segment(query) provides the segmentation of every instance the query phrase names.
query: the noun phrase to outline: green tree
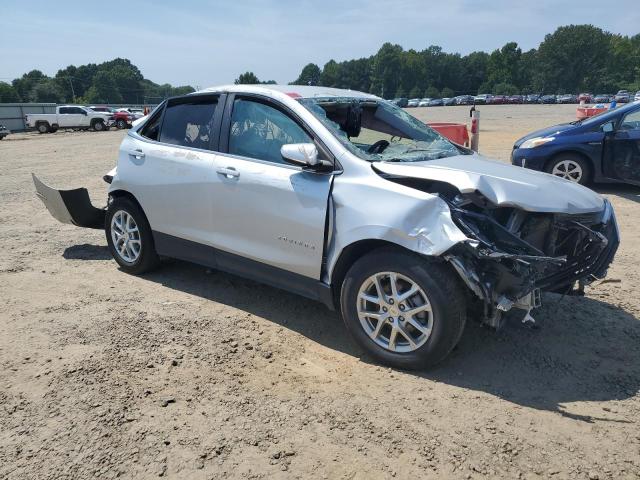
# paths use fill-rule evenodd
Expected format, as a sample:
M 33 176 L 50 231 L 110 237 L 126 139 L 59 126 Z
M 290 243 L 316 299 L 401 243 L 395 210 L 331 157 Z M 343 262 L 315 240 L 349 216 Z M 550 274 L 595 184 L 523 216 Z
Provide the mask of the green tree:
M 385 43 L 380 49 L 374 57 L 372 68 L 371 88 L 372 92 L 384 98 L 389 98 L 398 91 L 401 83 L 398 73 L 401 68 L 401 57 L 403 50 L 401 46 L 389 43 Z
M 427 98 L 440 98 L 440 94 L 439 90 L 435 87 L 431 86 L 426 89 L 424 96 Z
M 313 63 L 308 63 L 302 70 L 298 78 L 290 84 L 301 85 L 317 85 L 320 83 L 321 71 L 317 65 Z
M 502 95 L 515 95 L 519 93 L 519 89 L 514 85 L 506 82 L 495 84 L 492 90 L 492 93 Z
M 234 82 L 236 84 L 259 84 L 261 83 L 257 76 L 252 72 L 248 71 L 240 75 Z
M 63 93 L 59 89 L 57 84 L 54 79 L 49 78 L 34 85 L 28 96 L 28 101 L 39 103 L 59 103 L 64 101 Z
M 448 87 L 444 87 L 441 92 L 441 96 L 444 98 L 451 98 L 455 96 L 455 91 Z
M 123 103 L 123 98 L 113 77 L 112 74 L 106 71 L 99 71 L 94 78 L 93 84 L 85 94 L 84 98 L 87 103 Z
M 459 92 L 470 94 L 483 93 L 479 91 L 482 84 L 486 81 L 489 59 L 489 55 L 485 52 L 473 52 L 466 56 L 461 58 L 462 70 L 460 85 L 458 89 Z
M 606 68 L 611 51 L 611 35 L 592 25 L 570 25 L 558 28 L 554 33 L 546 35 L 537 52 L 537 71 L 535 86 L 540 90 L 555 92 L 569 91 L 576 92 L 583 90 L 599 90 L 604 86 L 603 81 L 607 76 Z
M 492 85 L 502 84 L 521 85 L 521 67 L 520 63 L 522 55 L 522 51 L 515 42 L 509 42 L 499 49 L 492 52 L 489 58 L 487 73 L 487 82 Z
M 409 95 L 410 98 L 416 98 L 420 97 L 422 92 L 420 88 L 416 86 L 410 90 Z
M 403 87 L 400 87 L 396 90 L 395 95 L 393 98 L 403 98 L 407 96 L 406 92 Z
M 12 103 L 21 101 L 20 97 L 17 91 L 13 86 L 9 84 L 4 82 L 0 82 L 0 103 Z
M 324 67 L 321 73 L 320 79 L 320 83 L 322 86 L 335 87 L 339 87 L 341 84 L 341 68 L 339 64 L 332 59 L 327 62 Z
M 18 93 L 19 97 L 23 99 L 29 99 L 32 91 L 37 84 L 47 81 L 49 78 L 45 74 L 38 70 L 33 70 L 23 75 L 18 79 L 13 80 L 12 84 L 15 89 Z

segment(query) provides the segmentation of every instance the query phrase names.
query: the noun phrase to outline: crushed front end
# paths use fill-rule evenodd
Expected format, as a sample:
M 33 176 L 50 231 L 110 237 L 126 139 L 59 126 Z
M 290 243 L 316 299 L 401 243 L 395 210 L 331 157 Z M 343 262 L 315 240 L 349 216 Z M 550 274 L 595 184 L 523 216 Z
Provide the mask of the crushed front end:
M 604 277 L 619 245 L 619 233 L 613 209 L 607 200 L 602 211 L 584 214 L 534 213 L 517 208 L 492 206 L 480 193 L 467 194 L 453 193 L 449 195 L 444 191 L 438 194 L 449 203 L 452 219 L 469 239 L 450 249 L 445 256 L 471 290 L 482 301 L 484 322 L 496 328 L 501 327 L 502 313 L 514 307 L 526 310 L 525 320 L 532 320 L 530 310 L 540 305 L 540 292 L 548 291 L 566 294 L 582 292 L 585 285 Z

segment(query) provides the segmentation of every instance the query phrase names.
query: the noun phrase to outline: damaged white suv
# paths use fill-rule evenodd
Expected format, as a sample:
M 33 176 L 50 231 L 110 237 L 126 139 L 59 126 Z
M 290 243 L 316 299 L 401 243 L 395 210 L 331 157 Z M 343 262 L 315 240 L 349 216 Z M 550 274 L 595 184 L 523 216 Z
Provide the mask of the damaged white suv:
M 213 88 L 166 101 L 128 133 L 121 145 L 117 167 L 104 177 L 110 185 L 105 209 L 92 207 L 86 189 L 54 190 L 33 177 L 39 196 L 56 219 L 82 227 L 104 228 L 112 255 L 124 271 L 140 275 L 159 265 L 161 257 L 172 257 L 245 276 L 315 299 L 339 310 L 353 339 L 380 362 L 403 368 L 422 368 L 443 360 L 460 339 L 468 313 L 473 313 L 491 326 L 500 327 L 502 314 L 516 306 L 530 319 L 530 310 L 540 304 L 540 291 L 578 292 L 590 282 L 605 275 L 620 240 L 611 205 L 591 190 L 551 175 L 488 160 L 448 140 L 391 103 L 369 94 L 319 87 L 239 85 Z

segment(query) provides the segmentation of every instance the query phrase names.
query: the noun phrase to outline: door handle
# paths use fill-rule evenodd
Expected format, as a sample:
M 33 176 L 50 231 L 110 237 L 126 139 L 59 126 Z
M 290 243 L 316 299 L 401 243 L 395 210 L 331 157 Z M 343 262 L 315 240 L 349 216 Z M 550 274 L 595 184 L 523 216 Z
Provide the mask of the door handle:
M 226 168 L 219 168 L 217 169 L 217 173 L 225 176 L 225 177 L 229 179 L 233 178 L 237 178 L 240 176 L 240 172 L 239 172 L 233 167 L 228 167 Z
M 136 159 L 142 159 L 145 157 L 145 153 L 143 151 L 139 150 L 130 150 L 128 153 L 128 154 Z

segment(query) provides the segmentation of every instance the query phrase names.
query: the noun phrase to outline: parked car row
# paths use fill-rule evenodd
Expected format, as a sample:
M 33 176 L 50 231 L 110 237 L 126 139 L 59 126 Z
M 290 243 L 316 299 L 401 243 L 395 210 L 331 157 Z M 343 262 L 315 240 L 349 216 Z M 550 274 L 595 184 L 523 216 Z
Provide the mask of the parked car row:
M 391 102 L 403 108 L 444 106 L 461 105 L 478 105 L 521 104 L 575 104 L 583 102 L 588 103 L 609 103 L 615 100 L 618 103 L 626 103 L 640 100 L 640 91 L 634 95 L 626 90 L 621 90 L 616 94 L 602 94 L 580 93 L 579 95 L 569 94 L 552 94 L 504 95 L 480 94 L 475 96 L 469 95 L 462 95 L 450 98 L 415 98 L 411 99 L 401 98 L 394 98 Z
M 142 109 L 124 108 L 117 109 L 106 106 L 90 106 L 62 105 L 55 108 L 57 113 L 49 114 L 28 114 L 24 117 L 26 128 L 30 130 L 36 130 L 40 133 L 54 133 L 60 128 L 81 129 L 99 131 L 104 131 L 113 126 L 120 129 L 130 128 L 135 120 L 142 118 L 145 114 Z

